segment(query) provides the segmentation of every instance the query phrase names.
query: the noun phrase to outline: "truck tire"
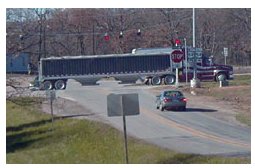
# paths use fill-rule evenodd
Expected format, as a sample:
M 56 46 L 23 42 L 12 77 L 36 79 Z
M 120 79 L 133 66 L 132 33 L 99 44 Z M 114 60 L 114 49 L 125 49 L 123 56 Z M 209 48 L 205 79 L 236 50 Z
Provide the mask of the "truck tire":
M 44 81 L 43 84 L 43 90 L 52 90 L 53 89 L 53 85 L 51 81 Z
M 160 85 L 162 81 L 161 77 L 159 76 L 154 76 L 153 78 L 152 76 L 151 83 L 153 85 Z
M 175 83 L 176 77 L 173 75 L 166 75 L 164 79 L 165 86 L 166 85 L 171 85 Z
M 228 78 L 227 77 L 225 73 L 220 73 L 216 75 L 216 81 L 219 82 L 220 80 L 224 81 Z
M 56 90 L 64 90 L 66 87 L 66 82 L 63 80 L 57 80 L 54 85 Z

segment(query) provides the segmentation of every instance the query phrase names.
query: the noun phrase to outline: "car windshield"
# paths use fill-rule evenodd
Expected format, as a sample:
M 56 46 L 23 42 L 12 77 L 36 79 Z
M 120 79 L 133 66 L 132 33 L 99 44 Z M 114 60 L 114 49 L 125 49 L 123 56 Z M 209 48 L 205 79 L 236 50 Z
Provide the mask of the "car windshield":
M 166 91 L 165 93 L 164 91 L 164 96 L 167 97 L 179 97 L 184 95 L 180 92 L 178 91 Z

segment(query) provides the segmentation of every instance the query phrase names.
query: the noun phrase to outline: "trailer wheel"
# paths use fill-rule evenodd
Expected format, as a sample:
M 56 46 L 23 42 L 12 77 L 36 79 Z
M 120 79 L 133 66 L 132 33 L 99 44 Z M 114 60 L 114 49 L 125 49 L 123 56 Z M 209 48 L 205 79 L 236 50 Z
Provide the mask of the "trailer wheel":
M 161 77 L 159 76 L 154 76 L 153 78 L 152 76 L 151 83 L 153 85 L 160 85 L 162 81 Z
M 54 87 L 53 86 L 51 81 L 47 81 L 43 82 L 43 89 L 46 90 L 50 90 Z
M 57 80 L 54 85 L 56 90 L 64 90 L 66 86 L 66 82 L 63 80 Z
M 166 85 L 170 85 L 174 84 L 176 79 L 174 75 L 166 75 L 164 79 L 165 86 Z

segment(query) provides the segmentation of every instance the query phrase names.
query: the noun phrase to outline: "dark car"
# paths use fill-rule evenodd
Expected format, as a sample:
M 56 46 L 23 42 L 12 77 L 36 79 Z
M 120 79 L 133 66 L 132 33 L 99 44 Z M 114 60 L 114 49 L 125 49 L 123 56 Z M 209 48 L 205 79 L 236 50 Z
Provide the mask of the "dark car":
M 170 109 L 176 109 L 184 111 L 186 110 L 187 99 L 186 99 L 181 91 L 174 90 L 171 90 L 167 91 L 163 91 L 160 95 L 156 96 L 156 108 L 162 110 L 160 111 L 164 111 L 165 109 L 169 110 Z

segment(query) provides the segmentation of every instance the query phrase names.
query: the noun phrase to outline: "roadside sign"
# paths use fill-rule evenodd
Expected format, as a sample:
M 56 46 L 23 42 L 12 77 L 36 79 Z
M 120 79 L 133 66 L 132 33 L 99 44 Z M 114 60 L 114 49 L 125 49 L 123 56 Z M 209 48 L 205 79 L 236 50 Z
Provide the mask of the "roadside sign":
M 56 98 L 56 91 L 54 90 L 47 90 L 46 93 L 46 97 L 51 100 L 57 99 Z
M 184 53 L 180 50 L 174 50 L 171 54 L 171 58 L 174 63 L 178 63 L 182 61 L 184 57 Z
M 125 150 L 125 154 L 126 162 L 128 165 L 128 145 L 127 140 L 126 121 L 126 116 L 129 115 L 137 115 L 140 113 L 139 110 L 139 105 L 138 94 L 111 94 L 107 96 L 107 112 L 109 117 L 116 116 L 122 116 L 123 120 L 123 128 L 124 136 Z
M 193 56 L 196 56 L 196 59 L 202 58 L 202 48 L 187 48 L 187 51 L 188 59 L 191 60 L 195 57 Z
M 139 110 L 139 105 L 138 94 L 111 94 L 107 96 L 107 109 L 108 115 L 109 117 L 116 116 L 120 116 L 124 115 L 128 116 L 129 115 L 137 115 L 140 113 Z
M 225 58 L 226 57 L 228 56 L 228 48 L 225 48 L 224 46 L 223 50 Z
M 226 57 L 228 56 L 228 48 L 223 47 L 225 48 L 223 48 L 223 52 L 225 59 L 225 66 L 227 63 Z
M 50 101 L 51 116 L 52 122 L 52 131 L 53 129 L 54 116 L 53 111 L 53 100 L 56 99 L 56 91 L 54 90 L 47 90 L 46 92 L 46 96 Z

